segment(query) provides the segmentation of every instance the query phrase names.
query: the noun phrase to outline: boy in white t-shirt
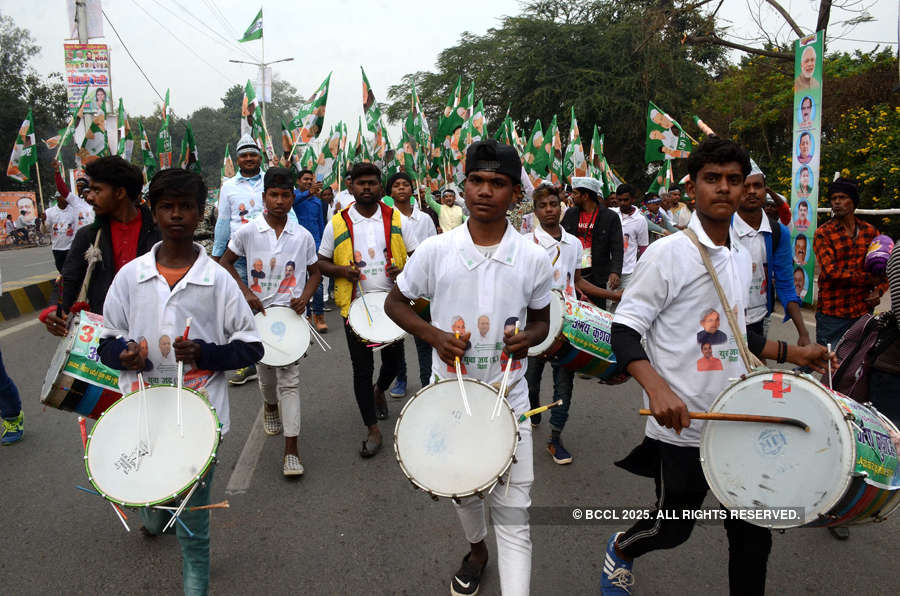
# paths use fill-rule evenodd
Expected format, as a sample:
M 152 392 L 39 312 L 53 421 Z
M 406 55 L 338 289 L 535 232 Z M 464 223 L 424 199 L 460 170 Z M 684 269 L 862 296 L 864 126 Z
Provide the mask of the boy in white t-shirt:
M 560 224 L 561 200 L 561 188 L 542 184 L 532 194 L 536 227 L 526 238 L 530 238 L 547 252 L 553 271 L 553 289 L 561 291 L 567 300 L 576 300 L 578 292 L 594 298 L 617 300 L 621 297 L 621 291 L 611 291 L 598 287 L 584 279 L 581 274 L 583 249 L 580 240 L 563 229 Z M 574 372 L 561 367 L 555 363 L 551 363 L 554 386 L 553 401 L 562 400 L 562 404 L 552 409 L 550 413 L 551 434 L 546 448 L 556 464 L 568 464 L 572 462 L 572 454 L 562 445 L 561 434 L 568 418 L 573 388 Z M 539 357 L 529 357 L 526 376 L 531 409 L 540 406 L 540 385 L 546 360 Z M 573 178 L 573 184 L 599 192 L 601 182 L 590 178 Z M 537 426 L 541 419 L 539 414 L 531 418 L 532 426 Z
M 680 511 L 700 509 L 709 488 L 700 465 L 699 446 L 702 423 L 689 421 L 688 411 L 706 411 L 731 380 L 746 372 L 738 356 L 738 340 L 734 336 L 698 249 L 684 232 L 658 239 L 643 255 L 617 309 L 612 330 L 612 344 L 618 363 L 644 387 L 644 399 L 654 415 L 647 421 L 645 441 L 618 465 L 636 474 L 653 477 L 656 483 L 657 511 L 609 539 L 601 579 L 602 594 L 630 594 L 634 579 L 631 571 L 633 559 L 653 550 L 675 547 L 689 538 L 695 522 L 682 518 Z M 688 226 L 706 248 L 724 292 L 736 315 L 738 330 L 744 330 L 744 314 L 751 278 L 751 258 L 731 226 L 731 220 L 744 192 L 744 178 L 750 171 L 749 158 L 744 150 L 729 140 L 709 137 L 689 155 L 687 193 L 696 200 L 696 210 Z M 763 594 L 771 539 L 770 530 L 730 517 L 725 522 L 729 545 L 729 582 L 732 594 Z M 750 351 L 759 356 L 823 369 L 830 355 L 823 346 L 789 346 L 784 342 L 769 342 L 751 331 L 747 334 Z
M 265 210 L 254 218 L 248 225 L 242 226 L 232 235 L 220 263 L 234 278 L 253 311 L 265 313 L 265 308 L 272 306 L 288 306 L 298 314 L 297 322 L 302 325 L 306 307 L 321 281 L 315 244 L 311 233 L 288 216 L 292 208 L 294 178 L 290 169 L 279 167 L 267 169 L 263 183 L 263 201 Z M 261 363 L 257 364 L 258 380 L 264 400 L 264 431 L 269 435 L 284 434 L 283 476 L 298 476 L 304 473 L 298 448 L 301 415 L 300 394 L 300 366 L 298 360 L 285 366 L 275 367 Z M 252 274 L 257 274 L 254 287 L 247 287 L 233 265 L 239 257 L 244 257 Z M 305 274 L 298 274 L 298 267 L 305 267 Z
M 60 274 L 74 237 L 74 234 L 78 227 L 77 222 L 78 214 L 77 207 L 73 204 L 68 202 L 67 198 L 61 195 L 57 196 L 57 204 L 46 209 L 46 224 L 50 231 L 51 239 L 51 248 L 57 270 Z
M 237 285 L 228 273 L 208 257 L 203 247 L 193 242 L 193 235 L 205 209 L 206 187 L 200 175 L 181 169 L 174 168 L 161 171 L 151 180 L 148 193 L 152 213 L 163 239 L 148 252 L 127 263 L 117 273 L 109 289 L 103 307 L 104 327 L 99 348 L 100 360 L 108 366 L 120 370 L 119 386 L 125 394 L 137 389 L 137 373 L 142 371 L 146 385 L 176 385 L 177 361 L 184 361 L 184 386 L 204 393 L 218 415 L 222 437 L 228 432 L 230 424 L 229 405 L 224 371 L 252 364 L 263 355 L 263 347 L 255 327 L 253 316 Z M 215 464 L 213 462 L 179 518 L 185 524 L 176 524 L 176 532 L 182 551 L 184 593 L 189 594 L 207 594 L 209 579 L 209 510 L 190 511 L 192 507 L 208 505 Z M 140 511 L 146 535 L 158 535 L 170 517 L 165 511 L 145 508 Z M 182 338 L 188 317 L 192 320 L 188 338 Z
M 552 272 L 546 253 L 506 221 L 506 211 L 520 191 L 521 162 L 514 148 L 489 140 L 476 142 L 467 149 L 465 195 L 470 215 L 468 223 L 425 241 L 408 262 L 386 302 L 385 311 L 399 326 L 434 346 L 432 373 L 439 379 L 454 378 L 454 360 L 458 357 L 471 377 L 492 384 L 502 381 L 501 363 L 512 354 L 508 399 L 517 417 L 528 409 L 527 386 L 522 382 L 527 366 L 517 366 L 529 348 L 543 340 L 547 333 Z M 451 594 L 476 594 L 488 559 L 486 515 L 491 514 L 497 539 L 501 591 L 509 595 L 529 593 L 532 549 L 527 513 L 533 476 L 533 467 L 530 423 L 526 419 L 518 427 L 520 440 L 507 485 L 480 499 L 468 499 L 455 506 L 471 549 L 451 581 Z M 421 298 L 430 300 L 432 324 L 421 319 L 410 306 L 410 301 Z M 527 322 L 517 335 L 513 333 L 516 319 Z M 458 338 L 451 332 L 454 328 L 461 332 Z

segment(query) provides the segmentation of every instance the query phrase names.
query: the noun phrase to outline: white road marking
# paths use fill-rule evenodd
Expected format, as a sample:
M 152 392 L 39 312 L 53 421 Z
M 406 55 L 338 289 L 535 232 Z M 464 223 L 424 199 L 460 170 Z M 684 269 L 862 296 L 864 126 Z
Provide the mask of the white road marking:
M 5 329 L 0 332 L 0 338 L 13 334 L 35 325 L 40 323 L 40 320 L 37 318 L 32 319 L 32 320 L 17 324 Z
M 226 487 L 226 494 L 232 495 L 246 492 L 249 488 L 264 445 L 266 436 L 263 430 L 263 412 L 264 406 L 261 406 L 244 446 Z

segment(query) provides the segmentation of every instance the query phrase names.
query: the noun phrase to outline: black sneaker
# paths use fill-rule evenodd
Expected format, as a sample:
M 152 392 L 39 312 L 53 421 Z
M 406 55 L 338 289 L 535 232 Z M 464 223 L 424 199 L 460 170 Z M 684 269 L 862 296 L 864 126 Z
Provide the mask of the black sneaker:
M 479 589 L 480 580 L 487 563 L 487 561 L 479 568 L 469 561 L 470 553 L 465 556 L 459 569 L 452 579 L 450 592 L 452 596 L 472 596 L 478 593 Z

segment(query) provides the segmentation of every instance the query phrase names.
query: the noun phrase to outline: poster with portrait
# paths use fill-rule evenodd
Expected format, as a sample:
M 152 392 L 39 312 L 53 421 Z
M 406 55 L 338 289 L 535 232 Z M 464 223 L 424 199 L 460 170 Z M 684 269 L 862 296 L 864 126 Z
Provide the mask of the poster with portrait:
M 821 129 L 823 66 L 823 45 L 824 35 L 821 31 L 796 41 L 794 45 L 795 63 L 793 121 L 791 210 L 792 214 L 792 241 L 794 265 L 794 279 L 798 294 L 805 304 L 812 304 L 814 296 L 810 282 L 814 278 L 815 260 L 812 248 L 814 235 L 817 225 L 821 147 Z
M 24 222 L 29 225 L 33 224 L 34 220 L 38 214 L 37 202 L 33 191 L 5 191 L 0 193 L 0 218 L 5 222 L 9 215 L 14 223 L 21 216 Z M 6 224 L 4 223 L 0 228 L 0 244 L 6 244 L 7 240 Z
M 76 110 L 86 87 L 89 88 L 85 97 L 84 114 L 90 114 L 106 111 L 112 114 L 113 110 L 110 101 L 110 75 L 108 46 L 104 44 L 64 44 L 67 96 L 70 110 Z

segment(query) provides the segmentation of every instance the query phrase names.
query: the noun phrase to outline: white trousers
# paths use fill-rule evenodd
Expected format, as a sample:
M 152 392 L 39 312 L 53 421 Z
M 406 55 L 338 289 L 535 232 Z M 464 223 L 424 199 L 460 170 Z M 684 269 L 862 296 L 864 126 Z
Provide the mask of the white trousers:
M 295 437 L 299 435 L 301 418 L 299 383 L 300 379 L 300 367 L 298 362 L 292 364 L 280 367 L 272 367 L 258 362 L 257 366 L 258 382 L 265 402 L 271 405 L 278 404 L 285 437 Z
M 471 497 L 465 499 L 455 507 L 468 541 L 473 544 L 484 540 L 487 534 L 488 514 L 493 522 L 497 545 L 497 559 L 502 593 L 506 596 L 524 596 L 529 594 L 532 556 L 532 546 L 528 516 L 528 509 L 531 504 L 530 492 L 534 480 L 531 423 L 527 420 L 519 425 L 520 438 L 516 453 L 516 462 L 511 467 L 506 484 L 496 486 L 492 492 L 483 499 Z

